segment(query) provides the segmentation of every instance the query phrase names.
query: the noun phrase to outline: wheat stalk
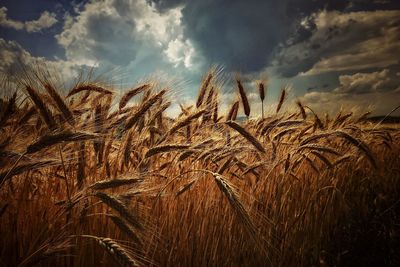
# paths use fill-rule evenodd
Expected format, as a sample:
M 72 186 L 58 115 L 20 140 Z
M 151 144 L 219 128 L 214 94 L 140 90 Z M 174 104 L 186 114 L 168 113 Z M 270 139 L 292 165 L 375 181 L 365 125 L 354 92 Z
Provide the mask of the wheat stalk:
M 119 213 L 120 217 L 121 216 L 128 221 L 131 225 L 140 230 L 144 230 L 144 227 L 142 223 L 134 216 L 130 213 L 125 205 L 118 199 L 115 196 L 106 194 L 107 193 L 99 192 L 95 192 L 94 195 L 98 198 L 104 203 Z
M 29 145 L 26 150 L 26 153 L 29 154 L 35 153 L 41 150 L 60 143 L 63 142 L 72 142 L 88 140 L 92 140 L 100 137 L 98 136 L 100 135 L 90 133 L 82 132 L 73 132 L 69 130 L 62 130 L 64 131 L 53 133 L 51 133 L 43 136 L 36 141 Z
M 199 95 L 196 102 L 196 107 L 198 108 L 202 105 L 204 98 L 205 95 L 207 91 L 207 89 L 213 77 L 213 73 L 210 71 L 206 78 L 203 82 L 201 88 L 199 92 Z
M 125 249 L 114 240 L 110 238 L 105 238 L 96 236 L 84 235 L 79 235 L 82 237 L 90 238 L 96 240 L 98 244 L 100 244 L 121 266 L 128 267 L 139 267 L 139 265 L 129 254 Z
M 144 91 L 149 89 L 151 87 L 150 84 L 144 84 L 137 87 L 126 92 L 122 97 L 119 103 L 119 109 L 121 110 L 124 108 L 131 98 L 132 98 L 136 95 Z
M 150 148 L 146 153 L 144 157 L 144 158 L 148 158 L 157 154 L 161 153 L 170 152 L 170 151 L 186 149 L 190 147 L 190 145 L 184 144 L 164 144 L 166 145 L 161 145 Z
M 264 107 L 265 91 L 265 87 L 263 81 L 260 81 L 258 85 L 260 99 L 261 99 L 262 115 L 262 119 L 264 119 Z
M 250 113 L 250 107 L 249 102 L 246 95 L 244 88 L 240 80 L 241 79 L 236 79 L 237 84 L 240 96 L 242 101 L 244 112 L 247 117 L 249 117 Z
M 4 184 L 4 182 L 14 176 L 22 173 L 28 171 L 55 165 L 56 164 L 58 164 L 58 162 L 54 160 L 41 160 L 43 161 L 39 161 L 30 163 L 26 163 L 16 166 L 13 167 L 5 171 L 0 173 L 0 185 Z
M 253 144 L 255 148 L 259 151 L 263 153 L 267 153 L 266 152 L 264 148 L 260 142 L 252 135 L 245 129 L 235 122 L 233 121 L 227 121 L 226 124 L 238 132 L 246 139 L 252 144 Z
M 15 110 L 15 106 L 17 95 L 16 91 L 12 96 L 7 102 L 6 108 L 5 108 L 0 117 L 0 127 L 3 127 L 7 121 L 11 116 L 14 110 Z
M 158 142 L 159 143 L 163 142 L 167 137 L 175 133 L 179 129 L 188 125 L 194 120 L 199 118 L 200 116 L 204 114 L 205 110 L 203 109 L 194 113 L 175 122 L 167 132 Z
M 140 106 L 132 115 L 126 122 L 125 127 L 125 131 L 126 131 L 133 127 L 137 122 L 140 117 L 153 105 L 166 93 L 166 90 L 164 89 L 159 92 L 151 97 Z
M 46 90 L 50 96 L 54 101 L 57 107 L 65 118 L 65 120 L 73 126 L 75 125 L 75 120 L 72 112 L 64 101 L 63 99 L 57 91 L 50 83 L 47 82 L 43 84 L 43 85 Z
M 116 178 L 118 179 L 106 180 L 102 180 L 95 183 L 89 186 L 90 189 L 97 190 L 103 190 L 107 189 L 116 188 L 122 186 L 135 184 L 140 182 L 144 180 L 142 180 L 137 178 Z
M 40 115 L 43 120 L 47 125 L 49 129 L 55 129 L 56 127 L 56 123 L 50 111 L 45 104 L 42 99 L 36 91 L 35 89 L 28 85 L 25 88 L 36 107 Z
M 239 107 L 239 101 L 236 101 L 232 106 L 227 115 L 226 120 L 227 121 L 232 121 L 236 120 L 237 115 Z
M 197 180 L 196 178 L 194 179 L 193 179 L 184 185 L 177 191 L 176 196 L 177 197 L 179 196 L 190 189 L 194 184 Z
M 276 109 L 276 113 L 278 113 L 280 110 L 285 100 L 286 96 L 286 87 L 282 88 L 278 104 Z
M 124 220 L 117 216 L 113 215 L 108 215 L 116 226 L 136 243 L 140 246 L 144 245 L 142 241 L 136 233 L 134 229 L 127 223 Z
M 99 85 L 91 83 L 80 83 L 82 84 L 78 84 L 73 88 L 71 89 L 67 96 L 68 97 L 70 97 L 74 95 L 83 91 L 87 91 L 88 93 L 84 97 L 81 101 L 85 101 L 85 98 L 89 97 L 90 92 L 97 92 L 102 94 L 106 94 L 110 95 L 114 93 L 113 92 Z
M 304 121 L 307 117 L 306 112 L 304 107 L 300 101 L 301 100 L 297 100 L 296 103 L 300 110 L 300 112 L 302 116 L 302 117 Z

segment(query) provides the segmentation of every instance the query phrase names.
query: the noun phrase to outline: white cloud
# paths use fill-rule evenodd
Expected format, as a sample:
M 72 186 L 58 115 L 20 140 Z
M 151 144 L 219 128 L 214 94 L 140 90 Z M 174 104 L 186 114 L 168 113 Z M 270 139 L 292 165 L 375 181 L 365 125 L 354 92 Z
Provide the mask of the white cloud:
M 337 71 L 363 70 L 373 68 L 385 68 L 400 63 L 399 57 L 394 56 L 400 54 L 400 10 L 379 10 L 377 11 L 370 11 L 343 13 L 336 11 L 322 11 L 313 15 L 304 21 L 311 21 L 315 25 L 311 37 L 306 40 L 284 48 L 280 52 L 276 57 L 274 64 L 278 71 L 287 74 L 287 76 L 295 76 L 296 74 L 307 75 L 313 75 Z
M 133 18 L 136 24 L 137 31 L 143 34 L 148 35 L 155 40 L 161 43 L 162 45 L 167 44 L 172 40 L 170 39 L 182 38 L 181 19 L 182 18 L 181 7 L 171 9 L 163 13 L 159 13 L 154 7 L 150 6 L 147 2 L 143 1 L 138 1 L 133 5 L 131 4 L 133 9 L 137 10 L 141 13 L 134 18 Z
M 181 63 L 183 63 L 186 68 L 189 68 L 193 66 L 193 62 L 194 49 L 190 41 L 189 40 L 183 41 L 182 38 L 178 38 L 180 39 L 176 39 L 169 42 L 167 48 L 164 52 L 167 56 L 169 60 L 177 66 Z
M 311 92 L 304 95 L 301 99 L 303 103 L 308 105 L 319 114 L 329 113 L 330 114 L 334 114 L 340 111 L 341 109 L 347 112 L 351 111 L 356 114 L 360 114 L 370 110 L 376 115 L 388 114 L 393 108 L 399 105 L 398 100 L 400 96 L 398 91 L 383 93 L 377 92 L 362 94 L 358 94 L 354 95 L 350 94 L 339 94 L 331 92 Z
M 0 73 L 9 77 L 13 77 L 20 78 L 22 73 L 30 72 L 31 70 L 35 70 L 41 66 L 46 68 L 49 72 L 54 74 L 60 77 L 67 82 L 72 82 L 73 78 L 77 77 L 78 71 L 77 66 L 70 62 L 61 60 L 51 61 L 41 57 L 34 57 L 17 43 L 13 41 L 7 41 L 1 38 L 0 39 L 0 58 L 2 59 L 0 62 Z
M 195 52 L 190 41 L 183 39 L 183 31 L 181 23 L 181 7 L 177 7 L 161 13 L 154 8 L 145 0 L 130 1 L 126 0 L 106 0 L 102 1 L 91 1 L 84 5 L 82 9 L 77 10 L 77 17 L 66 16 L 63 31 L 56 36 L 59 44 L 65 48 L 67 59 L 79 65 L 111 64 L 117 66 L 136 66 L 141 69 L 140 63 L 144 63 L 144 68 L 154 67 L 153 71 L 162 66 L 170 65 L 168 69 L 172 67 L 190 69 L 194 67 L 192 63 Z
M 343 75 L 339 76 L 340 86 L 334 90 L 334 92 L 341 93 L 350 93 L 354 94 L 374 92 L 378 92 L 393 91 L 397 89 L 400 85 L 400 79 L 395 77 L 388 69 L 384 69 L 380 71 L 369 73 L 357 73 L 353 75 Z
M 5 7 L 1 7 L 0 10 L 0 26 L 10 28 L 12 28 L 16 30 L 20 30 L 25 29 L 28 33 L 34 32 L 38 32 L 44 29 L 50 28 L 51 27 L 56 23 L 57 23 L 56 15 L 53 13 L 49 13 L 48 11 L 44 11 L 37 20 L 35 20 L 23 22 L 7 18 L 7 10 L 9 10 Z
M 390 110 L 398 105 L 398 100 L 400 97 L 400 77 L 385 68 L 384 70 L 370 73 L 358 73 L 351 75 L 343 75 L 339 76 L 339 80 L 340 84 L 337 88 L 330 92 L 322 92 L 318 91 L 306 93 L 302 98 L 303 102 L 309 105 L 317 111 L 320 112 L 329 112 L 327 113 L 337 112 L 342 108 L 346 110 L 350 110 L 356 113 L 359 113 L 372 110 L 377 114 L 387 114 Z
M 43 29 L 45 29 L 49 28 L 55 24 L 56 23 L 57 23 L 56 15 L 53 13 L 49 13 L 48 11 L 44 11 L 39 18 L 39 19 L 31 21 L 25 22 L 25 27 L 28 33 L 29 32 L 37 32 Z
M 24 23 L 14 20 L 7 18 L 7 10 L 9 10 L 5 7 L 1 7 L 0 10 L 0 26 L 4 27 L 11 28 L 18 30 L 20 30 L 24 28 Z

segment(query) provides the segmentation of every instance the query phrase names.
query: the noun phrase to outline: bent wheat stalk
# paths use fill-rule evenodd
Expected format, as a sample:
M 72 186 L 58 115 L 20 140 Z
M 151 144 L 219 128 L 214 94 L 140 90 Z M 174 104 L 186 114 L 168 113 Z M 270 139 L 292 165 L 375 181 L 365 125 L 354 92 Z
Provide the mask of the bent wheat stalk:
M 198 98 L 196 102 L 196 107 L 199 108 L 202 104 L 207 90 L 212 78 L 213 78 L 213 74 L 211 71 L 207 76 L 207 77 L 202 84 L 201 89 L 200 89 Z
M 26 171 L 33 170 L 46 167 L 51 165 L 52 167 L 55 163 L 59 163 L 57 161 L 53 160 L 42 160 L 44 161 L 40 161 L 31 163 L 27 163 L 16 166 L 14 166 L 8 170 L 4 171 L 5 172 L 0 173 L 0 187 L 6 180 L 11 178 L 11 177 L 22 173 Z
M 56 123 L 50 111 L 47 107 L 42 99 L 36 91 L 35 89 L 28 85 L 25 88 L 36 107 L 40 115 L 43 120 L 47 125 L 49 129 L 53 129 L 56 128 Z
M 162 153 L 168 152 L 176 150 L 186 149 L 190 147 L 190 145 L 184 144 L 167 144 L 165 145 L 161 145 L 153 147 L 146 152 L 145 157 L 146 158 L 148 158 L 157 154 Z
M 65 130 L 60 132 L 48 134 L 43 136 L 38 140 L 27 147 L 26 152 L 27 154 L 31 154 L 39 151 L 43 149 L 54 145 L 63 142 L 71 142 L 80 141 L 91 140 L 95 139 L 99 137 L 99 135 L 90 133 L 82 132 L 73 132 L 69 130 Z
M 136 178 L 116 178 L 118 179 L 106 180 L 102 180 L 95 183 L 88 187 L 94 190 L 103 190 L 107 189 L 114 188 L 127 185 L 135 184 L 143 181 L 143 180 Z
M 146 102 L 139 107 L 127 121 L 125 127 L 125 131 L 126 131 L 133 127 L 141 116 L 152 106 L 166 93 L 166 89 L 162 90 L 158 93 L 149 98 Z
M 71 126 L 75 126 L 75 120 L 72 112 L 57 91 L 50 83 L 47 82 L 43 84 L 43 85 L 46 90 L 50 96 L 54 101 L 57 107 L 60 111 L 65 119 Z
M 202 109 L 194 113 L 175 122 L 163 137 L 158 140 L 158 144 L 159 143 L 163 142 L 166 138 L 174 133 L 181 128 L 188 125 L 194 120 L 199 118 L 205 111 L 206 110 Z
M 129 255 L 130 254 L 114 240 L 110 238 L 106 238 L 102 237 L 87 235 L 80 235 L 80 237 L 90 238 L 93 239 L 105 249 L 121 266 L 126 267 L 139 267 L 139 264 Z
M 104 203 L 116 211 L 133 226 L 138 229 L 140 230 L 144 230 L 144 227 L 142 223 L 134 216 L 130 213 L 125 205 L 118 199 L 115 196 L 106 194 L 106 193 L 101 192 L 97 192 L 93 195 L 98 198 Z
M 286 94 L 286 87 L 282 88 L 282 89 L 279 101 L 276 109 L 276 113 L 278 113 L 280 110 L 285 100 Z
M 121 110 L 124 108 L 131 98 L 132 98 L 136 95 L 144 91 L 149 89 L 151 87 L 150 84 L 145 84 L 130 90 L 123 95 L 119 103 L 119 109 Z
M 250 113 L 250 107 L 249 102 L 246 95 L 244 88 L 240 80 L 241 79 L 236 79 L 237 84 L 239 91 L 240 96 L 242 101 L 244 112 L 247 117 L 249 117 Z
M 259 151 L 263 153 L 267 153 L 266 152 L 264 148 L 260 142 L 252 135 L 245 129 L 237 123 L 233 121 L 229 121 L 225 122 L 228 126 L 232 128 L 238 132 L 246 139 Z
M 226 121 L 232 121 L 236 120 L 237 115 L 239 107 L 239 101 L 236 101 L 232 106 L 228 113 L 226 117 Z
M 377 168 L 378 166 L 375 158 L 371 152 L 368 146 L 362 141 L 341 130 L 337 130 L 335 131 L 327 132 L 319 134 L 314 135 L 307 138 L 300 143 L 300 146 L 302 146 L 319 139 L 328 137 L 333 136 L 338 136 L 343 138 L 348 141 L 353 145 L 357 147 L 362 151 L 363 151 L 366 156 L 374 168 Z
M 67 97 L 69 97 L 83 91 L 94 92 L 111 95 L 113 92 L 99 85 L 98 85 L 91 83 L 83 83 L 77 85 L 73 88 L 71 90 L 68 94 Z

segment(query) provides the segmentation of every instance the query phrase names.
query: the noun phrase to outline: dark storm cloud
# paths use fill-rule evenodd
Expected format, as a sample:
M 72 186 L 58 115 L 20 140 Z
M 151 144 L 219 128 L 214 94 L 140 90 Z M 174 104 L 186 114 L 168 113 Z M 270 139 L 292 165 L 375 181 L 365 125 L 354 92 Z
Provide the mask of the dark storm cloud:
M 284 42 L 291 34 L 296 33 L 291 37 L 291 42 L 299 42 L 310 37 L 312 28 L 305 29 L 298 26 L 299 20 L 317 10 L 322 9 L 345 9 L 347 1 L 308 1 L 302 0 L 266 1 L 254 0 L 250 1 L 232 0 L 205 1 L 159 0 L 152 0 L 153 4 L 162 12 L 179 5 L 184 5 L 182 21 L 185 31 L 185 36 L 193 41 L 195 48 L 200 51 L 209 63 L 217 62 L 222 64 L 229 69 L 238 69 L 244 72 L 258 71 L 265 67 L 269 61 L 272 53 L 277 47 L 279 43 Z
M 306 26 L 300 24 L 301 20 L 321 10 L 347 12 L 364 10 L 391 9 L 399 8 L 400 4 L 395 1 L 385 1 L 357 0 L 353 1 L 343 0 L 287 0 L 283 1 L 261 0 L 242 1 L 238 0 L 212 0 L 196 1 L 174 0 L 148 0 L 161 12 L 180 5 L 184 6 L 183 11 L 182 23 L 185 29 L 185 36 L 193 41 L 194 46 L 205 58 L 210 63 L 217 62 L 224 65 L 228 69 L 240 70 L 244 72 L 259 71 L 269 64 L 275 52 L 282 48 L 278 45 L 291 46 L 306 41 L 312 36 L 315 26 L 311 20 Z M 298 69 L 305 70 L 310 69 L 317 60 L 302 54 L 296 62 Z M 281 69 L 284 75 L 289 77 L 297 74 L 297 71 Z M 334 38 L 339 32 L 333 31 L 326 36 L 326 41 Z M 312 43 L 312 50 L 318 50 L 322 44 Z M 282 62 L 283 66 L 288 62 Z
M 348 11 L 364 11 L 385 10 L 392 10 L 399 9 L 400 7 L 400 2 L 397 0 L 353 0 L 347 8 Z
M 91 47 L 94 58 L 103 58 L 112 63 L 122 65 L 128 65 L 136 56 L 138 47 L 131 45 L 135 43 L 134 35 L 130 34 L 130 29 L 135 28 L 134 22 L 130 21 L 122 21 L 102 13 L 89 16 L 87 23 L 87 29 L 91 34 L 91 38 L 96 41 Z
M 163 12 L 169 9 L 174 8 L 181 5 L 185 4 L 188 1 L 184 0 L 146 0 L 146 2 L 152 4 L 161 12 Z
M 205 58 L 211 62 L 218 62 L 224 65 L 229 69 L 238 69 L 245 72 L 249 72 L 261 70 L 265 65 L 268 60 L 270 54 L 276 46 L 287 34 L 291 24 L 290 20 L 286 15 L 285 2 L 269 1 L 239 1 L 219 0 L 221 1 L 208 1 L 188 2 L 183 11 L 183 24 L 185 28 L 185 36 L 194 42 L 195 47 L 202 53 Z
M 299 43 L 287 45 L 278 52 L 275 57 L 274 67 L 276 72 L 286 77 L 291 77 L 301 73 L 305 73 L 312 75 L 327 72 L 338 72 L 367 69 L 384 68 L 400 63 L 393 55 L 400 53 L 400 10 L 385 11 L 340 13 L 323 11 L 310 19 L 317 24 L 310 38 Z
M 264 67 L 270 53 L 287 32 L 289 22 L 286 17 L 284 4 L 276 2 L 257 1 L 258 3 L 253 2 L 220 0 L 221 1 L 188 1 L 182 11 L 183 15 L 182 20 L 185 37 L 189 38 L 193 43 L 197 51 L 199 51 L 209 63 L 217 62 L 223 65 L 229 69 L 239 69 L 243 71 L 257 71 Z M 156 1 L 156 6 L 163 9 L 182 4 L 176 1 Z

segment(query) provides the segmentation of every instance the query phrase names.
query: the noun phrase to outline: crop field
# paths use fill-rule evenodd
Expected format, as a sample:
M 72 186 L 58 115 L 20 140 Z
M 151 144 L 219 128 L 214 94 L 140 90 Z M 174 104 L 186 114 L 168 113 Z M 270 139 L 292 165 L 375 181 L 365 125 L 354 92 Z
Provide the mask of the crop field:
M 17 88 L 0 102 L 0 266 L 395 266 L 400 266 L 400 128 L 398 123 L 369 120 L 370 114 L 356 115 L 343 111 L 338 114 L 317 114 L 304 103 L 287 101 L 287 89 L 283 88 L 275 105 L 255 116 L 246 95 L 251 90 L 257 92 L 262 103 L 267 95 L 267 85 L 260 81 L 257 88 L 249 88 L 238 78 L 234 81 L 238 100 L 222 113 L 219 97 L 221 91 L 215 71 L 204 74 L 196 102 L 193 106 L 182 104 L 176 117 L 167 116 L 166 110 L 177 101 L 170 95 L 174 89 L 153 82 L 137 84 L 122 93 L 110 86 L 84 79 L 65 92 L 43 74 L 21 78 Z

